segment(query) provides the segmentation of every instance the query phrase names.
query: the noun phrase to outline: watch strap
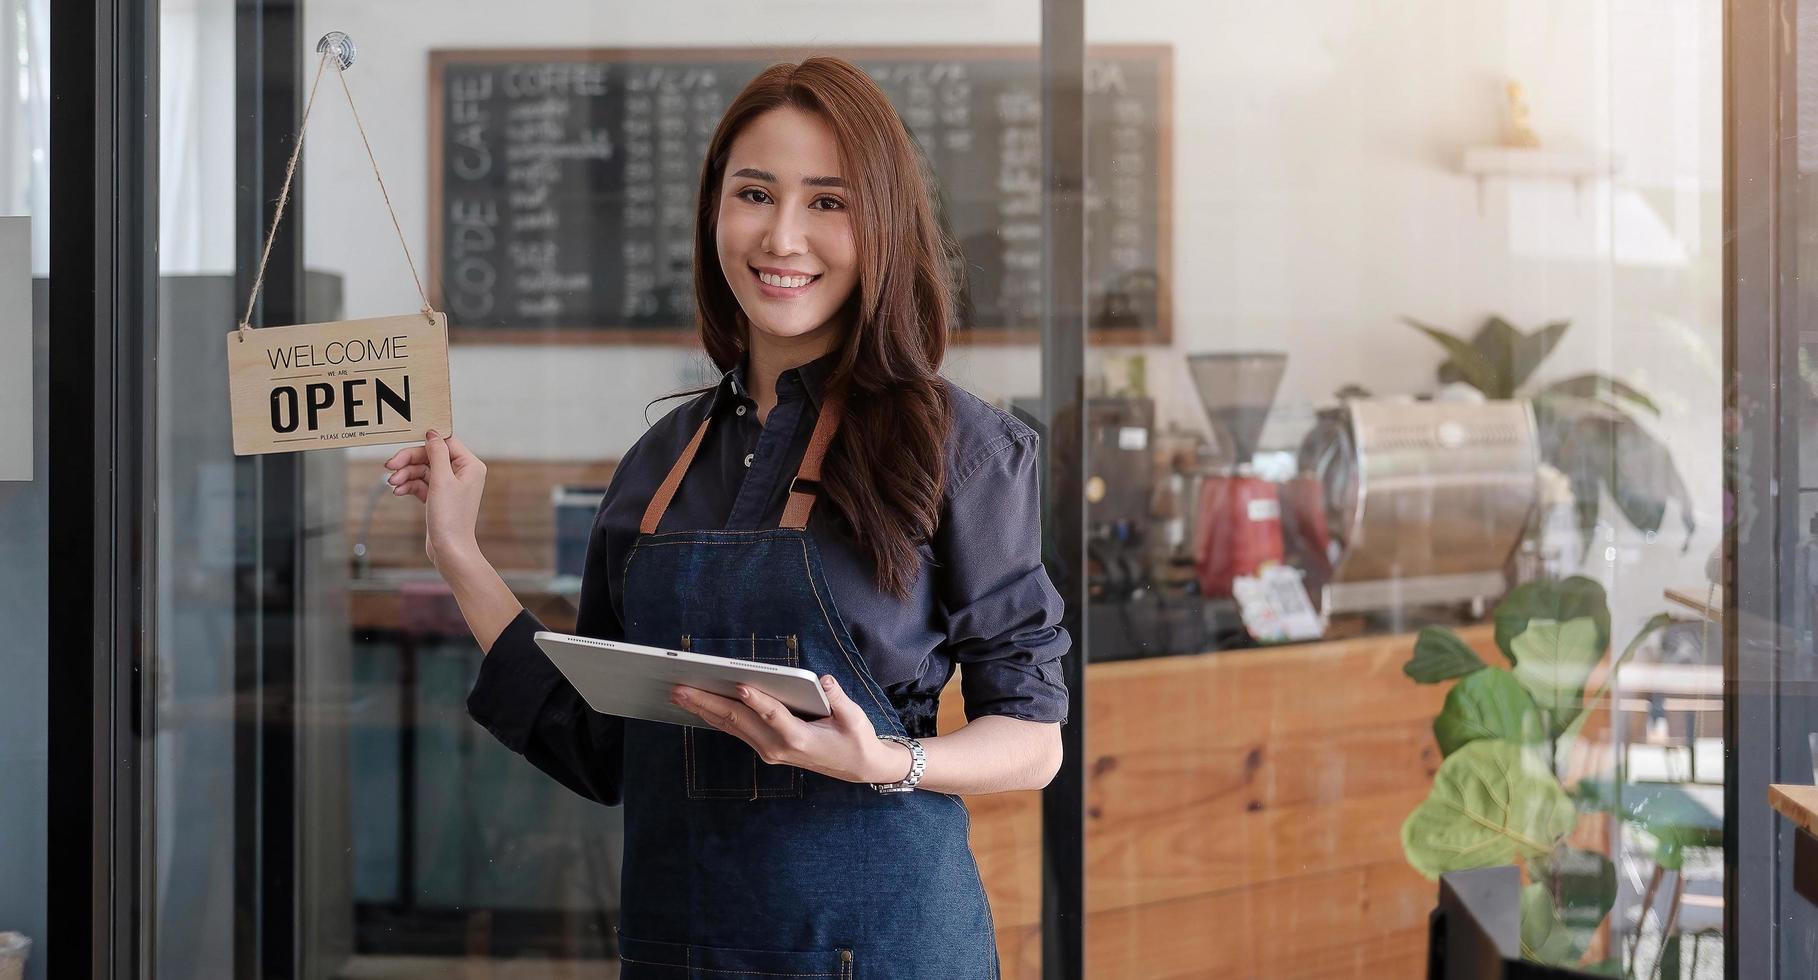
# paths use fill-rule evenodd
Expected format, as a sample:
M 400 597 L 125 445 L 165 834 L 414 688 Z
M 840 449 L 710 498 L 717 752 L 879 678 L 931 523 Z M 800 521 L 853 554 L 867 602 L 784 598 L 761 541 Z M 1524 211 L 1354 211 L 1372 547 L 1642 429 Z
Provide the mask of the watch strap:
M 892 783 L 871 783 L 872 788 L 881 793 L 896 793 L 913 791 L 919 783 L 925 771 L 926 762 L 924 749 L 918 740 L 893 734 L 877 734 L 879 740 L 895 742 L 904 745 L 910 750 L 911 758 L 910 769 L 904 778 Z

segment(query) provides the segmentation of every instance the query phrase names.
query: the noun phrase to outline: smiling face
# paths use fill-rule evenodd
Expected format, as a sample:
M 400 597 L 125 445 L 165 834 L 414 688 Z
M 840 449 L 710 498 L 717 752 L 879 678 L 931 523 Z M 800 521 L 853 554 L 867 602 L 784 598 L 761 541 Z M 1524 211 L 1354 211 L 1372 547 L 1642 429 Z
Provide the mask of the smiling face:
M 791 348 L 809 347 L 820 353 L 832 349 L 844 325 L 839 317 L 858 280 L 856 233 L 850 209 L 851 193 L 842 180 L 838 148 L 833 131 L 817 115 L 785 106 L 758 115 L 733 139 L 720 189 L 715 239 L 721 269 L 753 331 L 748 343 L 754 346 L 769 340 Z

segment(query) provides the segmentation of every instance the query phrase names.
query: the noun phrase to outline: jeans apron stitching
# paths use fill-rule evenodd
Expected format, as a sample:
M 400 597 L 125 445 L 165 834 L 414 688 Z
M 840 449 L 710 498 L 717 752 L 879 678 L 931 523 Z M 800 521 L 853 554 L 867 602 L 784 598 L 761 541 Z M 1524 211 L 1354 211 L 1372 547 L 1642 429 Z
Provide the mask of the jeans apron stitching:
M 761 760 L 757 752 L 742 740 L 738 740 L 750 756 L 751 774 L 750 789 L 707 785 L 708 779 L 696 770 L 697 740 L 703 732 L 694 727 L 683 727 L 684 784 L 686 796 L 691 799 L 738 799 L 745 800 L 802 798 L 805 774 L 799 767 L 785 766 L 788 786 L 763 786 L 759 780 Z M 795 636 L 771 638 L 785 640 L 786 664 L 797 667 L 800 658 L 793 648 Z M 752 661 L 774 662 L 774 658 L 759 658 L 758 653 L 758 636 L 753 632 L 749 638 Z M 693 649 L 684 635 L 682 649 Z M 738 737 L 714 729 L 732 740 Z M 695 638 L 699 640 L 719 638 Z
M 835 620 L 837 614 L 811 537 L 801 529 L 745 531 L 704 534 L 697 532 L 673 532 L 669 535 L 645 535 L 632 545 L 624 564 L 626 582 L 638 582 L 622 594 L 640 604 L 650 603 L 648 615 L 640 615 L 638 609 L 627 608 L 627 640 L 662 644 L 661 630 L 685 631 L 680 609 L 664 591 L 664 585 L 692 563 L 706 562 L 709 575 L 717 559 L 708 553 L 710 545 L 753 545 L 753 552 L 745 561 L 760 561 L 769 556 L 792 562 L 794 553 L 801 553 L 807 588 L 795 592 L 796 613 L 804 624 L 811 624 L 818 609 L 825 638 L 809 630 L 804 635 L 814 638 L 807 642 L 829 643 L 840 650 L 837 660 L 826 646 L 803 649 L 804 655 L 812 650 L 813 666 L 837 669 L 843 663 L 848 676 L 865 689 L 883 722 L 879 731 L 902 730 L 901 719 L 864 661 L 842 620 Z M 934 851 L 941 861 L 963 861 L 964 865 L 942 864 L 947 872 L 924 884 L 940 897 L 938 908 L 954 911 L 942 928 L 953 928 L 952 938 L 962 941 L 947 947 L 944 954 L 930 949 L 911 954 L 905 963 L 917 962 L 927 969 L 912 976 L 962 976 L 991 979 L 1000 976 L 992 912 L 980 878 L 978 865 L 966 843 L 970 813 L 956 797 L 942 793 L 926 794 L 944 797 L 960 814 L 961 822 L 954 826 L 937 815 L 951 812 L 930 800 L 915 806 L 926 797 L 911 793 L 895 800 L 881 799 L 866 791 L 862 801 L 853 795 L 853 820 L 866 821 L 912 821 L 894 826 L 907 827 L 921 821 L 933 821 L 925 826 L 939 829 L 943 840 L 950 842 Z M 635 884 L 627 877 L 627 894 L 655 898 L 645 893 L 653 887 L 686 889 L 652 901 L 640 915 L 647 916 L 646 935 L 673 936 L 691 945 L 707 942 L 690 953 L 721 945 L 751 945 L 756 934 L 741 932 L 735 924 L 742 920 L 719 900 L 707 906 L 696 904 L 714 894 L 710 882 L 700 882 L 703 894 L 697 897 L 694 884 L 683 884 L 698 874 L 683 857 L 679 863 L 673 860 L 640 861 Z M 886 943 L 879 949 L 904 949 L 902 930 L 889 927 L 874 937 L 867 919 L 852 919 L 852 910 L 803 905 L 796 914 L 810 916 L 805 920 L 787 915 L 775 923 L 778 928 L 796 930 L 799 938 L 779 941 L 791 949 L 820 949 L 827 936 L 819 930 L 859 928 L 848 933 L 866 949 L 869 943 Z M 659 840 L 665 823 L 661 807 L 679 804 L 686 798 L 674 789 L 655 789 L 648 798 L 641 794 L 627 798 L 627 805 L 642 808 L 646 798 L 657 806 L 638 819 L 640 834 L 655 832 Z M 705 607 L 701 611 L 709 620 L 718 619 L 720 627 L 758 625 L 742 621 L 739 604 Z M 817 806 L 824 815 L 828 804 L 863 790 L 829 780 L 826 789 L 833 794 L 801 813 L 805 816 L 814 814 Z M 708 827 L 737 811 L 712 809 L 689 811 L 684 827 L 699 819 Z M 703 545 L 696 553 L 672 559 L 644 553 L 643 548 L 671 547 L 685 545 Z M 802 963 L 795 974 L 744 971 L 747 975 L 812 977 L 817 966 Z M 827 965 L 836 972 L 820 976 L 855 976 L 856 963 L 845 961 Z M 724 631 L 743 642 L 746 629 L 736 628 Z M 796 547 L 784 549 L 782 539 L 794 534 Z M 820 925 L 822 915 L 845 925 Z M 934 962 L 945 962 L 947 969 L 928 971 Z M 696 922 L 708 928 L 696 941 Z M 719 856 L 732 861 L 740 860 L 736 852 Z M 708 860 L 705 853 L 691 860 Z M 808 596 L 813 596 L 814 606 L 807 605 Z M 715 909 L 711 914 L 702 911 L 703 907 Z M 646 564 L 635 565 L 640 555 Z M 715 918 L 695 918 L 705 913 Z M 935 884 L 944 877 L 946 885 Z
M 782 537 L 785 533 L 797 535 L 802 552 L 804 568 L 811 589 L 833 642 L 847 662 L 848 668 L 859 681 L 882 715 L 894 726 L 895 734 L 905 734 L 906 730 L 887 698 L 879 699 L 880 686 L 860 658 L 857 663 L 841 638 L 841 629 L 835 625 L 823 599 L 809 552 L 809 540 L 806 532 L 783 529 L 773 529 L 766 531 L 681 531 L 645 536 L 651 538 L 663 537 L 669 540 L 640 540 L 634 543 L 624 563 L 621 580 L 628 577 L 632 563 L 641 548 L 695 545 L 736 545 L 746 543 L 739 541 L 689 540 L 689 536 L 708 534 L 772 537 Z M 801 796 L 801 773 L 798 769 L 792 791 L 775 790 L 758 792 L 752 799 L 765 796 Z M 970 811 L 956 794 L 928 791 L 932 795 L 941 797 L 970 818 Z M 717 799 L 727 794 L 716 794 Z
M 868 667 L 863 668 L 853 665 L 852 656 L 846 649 L 846 644 L 841 638 L 841 629 L 836 626 L 828 609 L 821 599 L 819 585 L 812 571 L 813 565 L 808 556 L 808 542 L 805 535 L 802 540 L 805 566 L 808 570 L 809 583 L 830 633 L 856 675 L 869 685 L 875 685 L 881 692 L 881 687 L 870 674 Z M 896 713 L 893 705 L 887 708 L 880 708 L 896 727 L 895 734 L 907 734 L 907 730 Z M 957 795 L 948 793 L 931 793 L 943 798 L 966 814 L 969 824 L 970 812 Z M 877 704 L 877 694 L 868 686 L 867 691 Z
M 828 612 L 809 558 L 807 532 L 790 529 L 774 529 L 770 531 L 696 531 L 666 532 L 675 535 L 711 534 L 774 537 L 784 537 L 783 532 L 797 536 L 801 546 L 804 570 L 813 594 L 834 642 L 847 662 L 847 666 L 860 681 L 867 694 L 883 716 L 894 726 L 894 734 L 903 734 L 907 732 L 887 698 L 880 698 L 881 687 L 867 668 L 861 668 L 841 640 Z M 735 541 L 694 541 L 683 539 L 635 542 L 627 557 L 621 579 L 627 577 L 633 559 L 640 548 L 691 545 L 739 545 L 747 542 Z M 650 537 L 667 536 L 659 533 Z
M 858 678 L 879 710 L 895 727 L 895 734 L 906 734 L 906 730 L 887 698 L 880 699 L 878 692 L 881 688 L 866 666 L 862 666 L 862 656 L 856 664 L 853 657 L 840 637 L 840 631 L 836 629 L 822 597 L 808 550 L 808 541 L 805 532 L 800 540 L 802 550 L 804 570 L 812 592 L 834 643 L 840 650 L 854 676 Z

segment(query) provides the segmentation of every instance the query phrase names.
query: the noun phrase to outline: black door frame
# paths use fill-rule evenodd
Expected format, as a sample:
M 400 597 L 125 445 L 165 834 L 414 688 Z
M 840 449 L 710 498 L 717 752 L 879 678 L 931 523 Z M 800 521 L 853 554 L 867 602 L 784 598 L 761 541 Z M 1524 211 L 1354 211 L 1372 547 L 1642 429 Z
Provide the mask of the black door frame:
M 157 8 L 140 0 L 58 0 L 50 5 L 50 52 L 49 325 L 49 618 L 53 637 L 48 674 L 47 931 L 43 954 L 49 974 L 64 980 L 135 976 L 150 946 L 143 856 L 153 853 L 139 815 L 149 759 L 140 727 L 141 684 L 153 635 L 156 590 L 151 535 L 156 418 L 154 390 L 144 369 L 156 349 L 157 269 Z
M 233 808 L 234 971 L 237 977 L 285 980 L 299 976 L 302 952 L 298 947 L 301 839 L 297 818 L 298 789 L 297 672 L 303 604 L 303 465 L 296 453 L 234 458 L 234 483 L 251 491 L 236 493 L 233 684 L 235 698 Z M 306 41 L 302 34 L 303 0 L 238 0 L 235 9 L 235 296 L 248 296 L 301 122 Z M 303 250 L 305 181 L 293 181 L 285 217 L 272 239 L 261 289 L 249 321 L 252 326 L 308 322 L 304 301 Z
M 1725 745 L 1725 968 L 1727 977 L 1805 978 L 1818 969 L 1809 941 L 1818 930 L 1818 912 L 1791 890 L 1794 829 L 1766 803 L 1769 783 L 1805 783 L 1813 776 L 1807 734 L 1818 729 L 1810 682 L 1796 678 L 1800 639 L 1789 630 L 1801 599 L 1797 571 L 1802 488 L 1799 422 L 1813 411 L 1799 368 L 1801 313 L 1810 310 L 1813 289 L 1800 286 L 1802 252 L 1811 256 L 1818 220 L 1811 202 L 1818 182 L 1802 180 L 1797 163 L 1798 142 L 1818 135 L 1798 130 L 1798 59 L 1818 55 L 1800 50 L 1797 25 L 1802 12 L 1818 14 L 1810 0 L 1759 0 L 1724 4 L 1724 263 L 1725 491 L 1738 515 L 1726 530 L 1724 559 Z
M 1085 0 L 1042 0 L 1041 57 L 1044 202 L 1043 320 L 1041 350 L 1046 463 L 1042 481 L 1044 545 L 1050 576 L 1066 603 L 1063 622 L 1073 639 L 1073 649 L 1060 661 L 1069 696 L 1069 720 L 1061 729 L 1064 759 L 1061 769 L 1042 793 L 1042 971 L 1044 980 L 1079 980 L 1084 975 L 1086 922 L 1084 917 L 1086 692 L 1084 681 L 1089 608 L 1086 566 L 1086 513 L 1082 501 L 1062 499 L 1056 487 L 1083 487 L 1086 439 L 1085 366 L 1087 296 L 1085 192 Z

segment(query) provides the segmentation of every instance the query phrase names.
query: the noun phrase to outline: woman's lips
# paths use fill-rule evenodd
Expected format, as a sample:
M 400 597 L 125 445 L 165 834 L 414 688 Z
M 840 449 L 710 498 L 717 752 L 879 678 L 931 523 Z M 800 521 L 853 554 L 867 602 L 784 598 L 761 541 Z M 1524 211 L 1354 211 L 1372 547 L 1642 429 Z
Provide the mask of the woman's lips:
M 816 285 L 821 277 L 818 275 L 814 276 L 804 285 L 796 287 L 786 287 L 773 285 L 765 282 L 761 279 L 756 269 L 750 269 L 751 274 L 761 293 L 767 297 L 784 299 L 798 297 L 810 290 Z

